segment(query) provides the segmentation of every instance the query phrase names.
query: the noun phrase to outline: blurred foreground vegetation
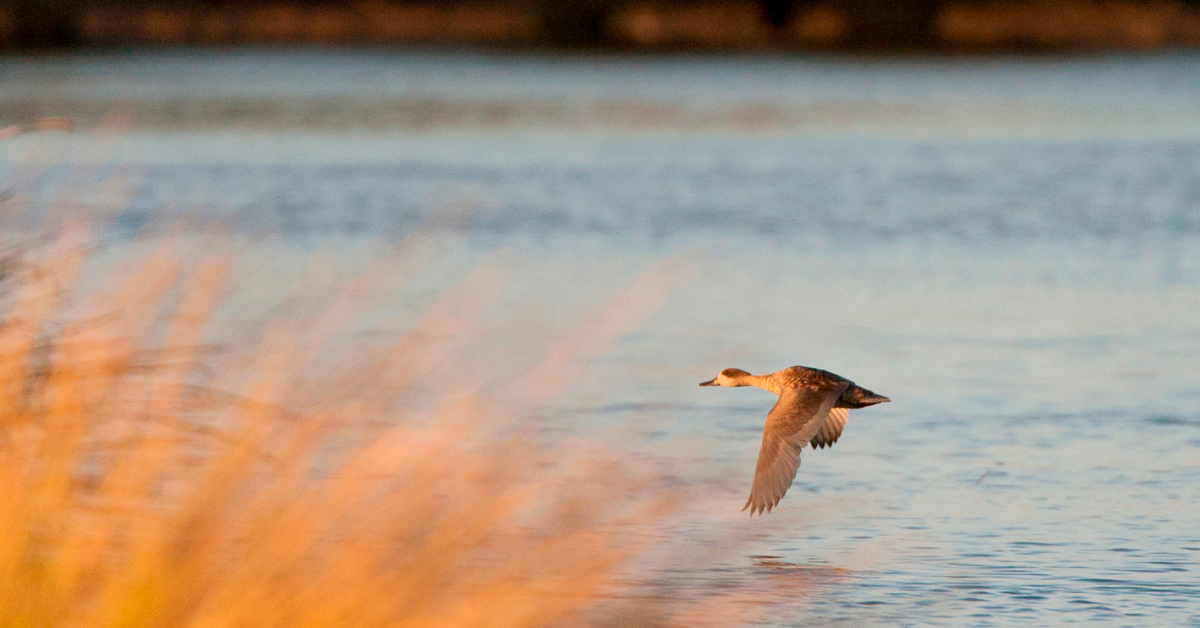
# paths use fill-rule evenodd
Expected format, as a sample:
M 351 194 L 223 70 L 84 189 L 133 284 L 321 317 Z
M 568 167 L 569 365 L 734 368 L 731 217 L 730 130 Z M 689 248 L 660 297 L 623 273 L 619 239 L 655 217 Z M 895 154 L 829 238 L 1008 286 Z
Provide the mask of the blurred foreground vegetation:
M 0 355 L 0 626 L 178 627 L 193 626 L 560 626 L 632 621 L 641 626 L 668 621 L 657 604 L 622 602 L 613 577 L 643 546 L 634 530 L 666 513 L 646 477 L 563 446 L 544 447 L 521 426 L 520 411 L 488 398 L 469 378 L 420 389 L 444 344 L 462 340 L 452 332 L 463 293 L 451 288 L 420 325 L 393 345 L 359 348 L 344 368 L 331 368 L 318 359 L 363 288 L 352 284 L 320 315 L 270 321 L 257 342 L 215 344 L 205 338 L 227 291 L 228 256 L 213 252 L 191 257 L 170 237 L 122 260 L 98 287 L 80 280 L 94 250 L 87 227 L 74 224 L 43 245 L 13 251 L 5 263 Z M 558 374 L 579 349 L 570 343 L 551 349 L 547 368 Z

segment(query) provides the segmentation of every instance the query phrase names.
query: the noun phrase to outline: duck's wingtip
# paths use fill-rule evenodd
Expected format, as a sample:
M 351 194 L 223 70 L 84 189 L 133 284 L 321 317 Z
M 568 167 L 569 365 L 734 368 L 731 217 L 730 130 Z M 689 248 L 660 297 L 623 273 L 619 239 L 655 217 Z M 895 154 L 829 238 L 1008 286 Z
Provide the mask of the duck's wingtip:
M 745 512 L 748 508 L 750 512 L 749 516 L 752 517 L 763 514 L 765 510 L 769 512 L 769 508 L 764 508 L 763 504 L 754 503 L 753 495 L 747 502 L 741 511 Z

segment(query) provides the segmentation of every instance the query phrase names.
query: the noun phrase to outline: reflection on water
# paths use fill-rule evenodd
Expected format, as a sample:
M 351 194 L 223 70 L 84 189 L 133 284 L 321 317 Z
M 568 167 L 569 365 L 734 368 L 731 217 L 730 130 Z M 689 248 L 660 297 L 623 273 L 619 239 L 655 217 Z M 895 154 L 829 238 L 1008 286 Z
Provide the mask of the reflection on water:
M 1015 625 L 1068 622 L 1184 625 L 1200 622 L 1200 385 L 1196 357 L 1200 352 L 1200 59 L 1189 56 L 1035 61 L 621 60 L 255 55 L 130 63 L 73 59 L 5 62 L 0 102 L 84 103 L 113 112 L 102 131 L 16 140 L 0 149 L 10 235 L 56 217 L 88 211 L 111 230 L 109 255 L 166 226 L 192 233 L 222 231 L 244 245 L 230 318 L 258 321 L 284 310 L 314 251 L 331 256 L 328 282 L 369 270 L 394 273 L 360 307 L 356 338 L 412 329 L 443 286 L 454 285 L 480 264 L 502 269 L 479 282 L 495 292 L 468 331 L 478 347 L 509 347 L 520 339 L 496 336 L 501 322 L 537 320 L 537 332 L 569 341 L 572 328 L 602 337 L 580 380 L 543 403 L 531 420 L 551 439 L 600 439 L 661 469 L 689 509 L 653 533 L 663 553 L 627 577 L 640 593 L 698 601 L 696 621 L 863 625 Z M 797 482 L 772 515 L 750 520 L 741 512 L 771 395 L 746 388 L 699 395 L 695 383 L 728 366 L 769 373 L 792 363 L 828 368 L 892 398 L 894 403 L 852 415 L 842 438 L 831 450 L 805 453 Z M 430 102 L 563 102 L 565 122 L 546 116 L 489 126 L 450 117 L 441 125 L 256 125 L 252 131 L 138 125 L 138 103 L 190 97 L 200 85 L 217 100 L 331 97 L 369 110 L 373 99 L 428 98 Z M 644 292 L 665 298 L 630 317 L 602 307 L 641 277 Z M 647 101 L 679 109 L 632 124 L 606 122 L 603 105 L 627 112 Z M 491 360 L 486 350 L 476 361 L 503 395 L 524 364 Z M 700 116 L 765 105 L 757 124 Z M 851 103 L 845 116 L 809 114 L 833 101 Z M 402 256 L 396 268 L 376 269 L 383 252 Z M 337 80 L 306 83 L 314 67 Z M 889 102 L 905 103 L 918 113 L 897 116 Z M 114 99 L 133 98 L 128 120 Z M 732 590 L 754 594 L 722 605 Z M 687 104 L 712 93 L 716 104 Z

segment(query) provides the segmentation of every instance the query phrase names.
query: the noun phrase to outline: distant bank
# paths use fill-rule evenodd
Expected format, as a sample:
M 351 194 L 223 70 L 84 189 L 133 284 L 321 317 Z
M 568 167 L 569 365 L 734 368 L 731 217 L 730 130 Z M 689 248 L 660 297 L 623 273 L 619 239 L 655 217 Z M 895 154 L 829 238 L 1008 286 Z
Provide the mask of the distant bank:
M 506 49 L 539 48 L 655 50 L 915 50 L 919 51 L 1026 50 L 1034 51 L 1135 50 L 1200 47 L 1200 0 L 531 0 L 360 0 L 272 0 L 190 3 L 177 0 L 0 0 L 0 50 L 29 51 L 60 48 L 150 46 L 298 45 L 462 46 Z

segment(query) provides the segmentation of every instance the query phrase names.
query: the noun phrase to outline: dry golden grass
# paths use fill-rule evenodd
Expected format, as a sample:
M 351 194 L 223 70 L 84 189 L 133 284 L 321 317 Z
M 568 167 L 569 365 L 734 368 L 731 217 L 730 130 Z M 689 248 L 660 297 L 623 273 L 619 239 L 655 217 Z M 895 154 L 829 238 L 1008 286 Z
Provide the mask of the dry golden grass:
M 205 349 L 205 336 L 225 289 L 228 260 L 211 255 L 196 264 L 181 259 L 168 241 L 155 253 L 119 268 L 103 288 L 85 292 L 76 277 L 87 262 L 86 230 L 75 227 L 53 245 L 23 257 L 3 279 L 3 323 L 0 327 L 0 565 L 0 626 L 144 627 L 229 626 L 549 626 L 633 621 L 644 626 L 651 616 L 612 599 L 613 575 L 640 549 L 631 530 L 662 514 L 662 503 L 641 489 L 640 478 L 562 449 L 548 451 L 530 444 L 515 409 L 480 396 L 470 382 L 456 382 L 431 409 L 412 412 L 406 398 L 437 343 L 419 331 L 449 325 L 436 305 L 420 327 L 394 345 L 361 355 L 362 373 L 321 372 L 311 359 L 338 325 L 339 308 L 310 321 L 275 321 L 254 347 L 225 347 L 220 361 Z M 632 315 L 603 310 L 585 335 L 615 334 L 620 326 L 637 324 L 639 303 L 661 297 L 664 275 L 652 272 L 613 304 L 628 302 Z M 588 348 L 577 337 L 547 351 L 545 370 L 560 378 L 569 370 L 570 355 Z M 213 382 L 242 382 L 236 391 Z

